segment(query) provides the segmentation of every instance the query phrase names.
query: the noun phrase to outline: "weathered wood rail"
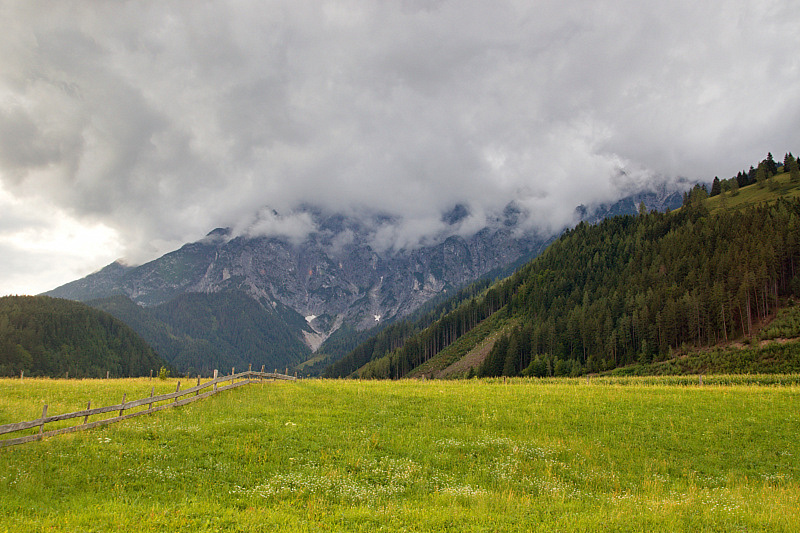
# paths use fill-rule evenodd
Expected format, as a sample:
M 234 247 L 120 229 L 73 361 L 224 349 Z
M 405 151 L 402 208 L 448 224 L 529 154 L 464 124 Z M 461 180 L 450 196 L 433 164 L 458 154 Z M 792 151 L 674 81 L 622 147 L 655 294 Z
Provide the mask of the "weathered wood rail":
M 149 397 L 128 401 L 123 397 L 121 404 L 95 408 L 91 408 L 91 401 L 85 410 L 51 416 L 47 416 L 47 405 L 44 405 L 41 418 L 29 421 L 0 425 L 0 435 L 31 429 L 40 428 L 36 434 L 15 438 L 0 440 L 0 448 L 38 440 L 43 438 L 81 430 L 89 429 L 170 408 L 188 404 L 223 391 L 266 380 L 296 380 L 297 377 L 276 373 L 249 371 L 217 377 L 203 384 L 198 380 L 198 385 L 182 390 L 178 381 L 176 392 L 154 396 L 154 387 Z M 73 426 L 44 432 L 44 424 L 83 417 L 83 423 Z M 114 417 L 88 422 L 88 417 L 116 411 L 120 413 Z M 125 411 L 147 405 L 147 409 L 125 414 Z M 160 402 L 169 402 L 159 405 L 154 405 Z M 201 393 L 204 389 L 211 389 Z M 187 398 L 180 398 L 194 394 Z

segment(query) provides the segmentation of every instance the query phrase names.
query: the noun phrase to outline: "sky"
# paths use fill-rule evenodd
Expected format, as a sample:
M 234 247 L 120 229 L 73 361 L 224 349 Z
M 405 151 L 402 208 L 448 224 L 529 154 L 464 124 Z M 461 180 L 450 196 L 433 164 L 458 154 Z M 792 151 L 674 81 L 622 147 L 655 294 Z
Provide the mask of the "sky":
M 241 233 L 301 235 L 314 225 L 297 207 L 303 204 L 352 215 L 383 212 L 396 216 L 397 226 L 382 235 L 386 250 L 408 245 L 442 230 L 441 214 L 461 203 L 471 213 L 465 227 L 477 228 L 512 201 L 525 211 L 532 231 L 553 232 L 573 222 L 575 206 L 611 201 L 655 180 L 728 178 L 763 159 L 770 150 L 779 162 L 786 151 L 800 152 L 800 11 L 793 1 L 728 0 L 651 2 L 638 0 L 510 1 L 435 0 L 359 1 L 58 1 L 0 1 L 0 258 L 0 294 L 35 294 L 87 275 L 119 258 L 136 265 L 199 239 L 216 227 L 230 227 Z

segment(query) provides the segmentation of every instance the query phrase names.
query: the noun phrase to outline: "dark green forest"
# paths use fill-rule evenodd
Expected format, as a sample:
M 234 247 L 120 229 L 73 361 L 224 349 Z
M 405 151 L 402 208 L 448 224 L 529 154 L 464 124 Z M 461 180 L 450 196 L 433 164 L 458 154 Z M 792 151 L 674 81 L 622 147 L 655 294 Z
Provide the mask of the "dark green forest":
M 280 304 L 265 306 L 241 292 L 231 291 L 212 294 L 193 293 L 180 295 L 169 302 L 155 307 L 143 308 L 124 296 L 119 296 L 88 302 L 92 306 L 110 313 L 128 324 L 181 373 L 210 375 L 214 369 L 229 372 L 231 368 L 246 369 L 251 363 L 256 370 L 263 365 L 271 371 L 283 366 L 290 360 L 290 367 L 303 360 L 310 351 L 301 341 L 290 333 L 285 324 L 295 321 L 300 327 L 305 327 L 304 319 L 296 313 Z
M 573 375 L 610 369 L 635 363 L 648 363 L 669 358 L 673 352 L 686 347 L 709 347 L 731 339 L 752 336 L 755 325 L 770 317 L 788 296 L 800 296 L 800 279 L 797 274 L 800 258 L 800 202 L 779 200 L 775 205 L 704 216 L 703 208 L 683 209 L 677 214 L 653 214 L 609 220 L 595 227 L 581 226 L 570 232 L 545 258 L 521 273 L 522 279 L 508 303 L 509 313 L 521 322 L 509 335 L 501 337 L 477 373 L 481 375 Z
M 685 207 L 673 212 L 613 217 L 594 225 L 583 223 L 561 235 L 543 254 L 510 276 L 437 320 L 382 357 L 370 360 L 357 373 L 364 378 L 400 378 L 439 353 L 496 311 L 503 310 L 506 333 L 500 336 L 476 373 L 481 376 L 520 375 L 544 376 L 575 375 L 667 360 L 684 350 L 708 347 L 753 335 L 757 327 L 791 298 L 800 296 L 800 199 L 773 194 L 773 201 L 739 209 L 721 209 L 710 215 L 706 205 L 707 191 L 698 186 L 685 195 Z M 773 176 L 766 163 L 762 162 L 763 182 L 754 176 L 752 187 L 767 189 Z M 792 156 L 786 176 L 797 166 Z M 736 194 L 726 187 L 726 195 Z
M 0 298 L 0 376 L 18 376 L 22 371 L 27 376 L 63 377 L 106 377 L 107 372 L 113 377 L 129 377 L 149 375 L 152 370 L 156 374 L 162 366 L 171 367 L 151 349 L 143 339 L 121 321 L 106 313 L 77 302 L 41 296 L 8 296 Z

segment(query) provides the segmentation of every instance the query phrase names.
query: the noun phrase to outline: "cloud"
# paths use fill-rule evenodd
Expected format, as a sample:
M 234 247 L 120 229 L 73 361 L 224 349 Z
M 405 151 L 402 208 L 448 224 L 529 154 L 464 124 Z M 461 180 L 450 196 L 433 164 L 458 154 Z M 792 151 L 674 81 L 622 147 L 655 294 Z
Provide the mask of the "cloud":
M 0 271 L 0 294 L 36 294 L 83 276 L 119 257 L 123 250 L 115 231 L 101 223 L 79 222 L 55 206 L 39 200 L 22 201 L 11 196 L 0 187 Z
M 291 241 L 300 242 L 310 233 L 317 231 L 317 227 L 310 213 L 306 212 L 296 212 L 286 215 L 282 215 L 275 211 L 267 208 L 262 208 L 253 219 L 247 219 L 241 226 L 234 229 L 234 235 L 244 235 L 248 237 L 273 236 L 285 237 Z
M 799 151 L 800 87 L 799 14 L 791 2 L 774 1 L 641 3 L 633 0 L 557 2 L 402 1 L 135 2 L 98 3 L 76 0 L 56 3 L 6 2 L 0 9 L 6 22 L 0 38 L 0 184 L 11 194 L 52 204 L 81 224 L 102 224 L 115 232 L 132 262 L 147 260 L 218 226 L 245 227 L 258 212 L 292 213 L 300 204 L 314 204 L 329 211 L 390 213 L 402 226 L 382 229 L 385 242 L 400 245 L 441 232 L 441 214 L 457 204 L 469 205 L 474 228 L 482 216 L 500 212 L 512 200 L 531 214 L 530 225 L 550 232 L 570 222 L 576 205 L 607 201 L 626 193 L 618 176 L 686 176 L 705 180 L 732 175 L 772 152 Z M 266 218 L 257 230 L 296 234 L 308 221 Z

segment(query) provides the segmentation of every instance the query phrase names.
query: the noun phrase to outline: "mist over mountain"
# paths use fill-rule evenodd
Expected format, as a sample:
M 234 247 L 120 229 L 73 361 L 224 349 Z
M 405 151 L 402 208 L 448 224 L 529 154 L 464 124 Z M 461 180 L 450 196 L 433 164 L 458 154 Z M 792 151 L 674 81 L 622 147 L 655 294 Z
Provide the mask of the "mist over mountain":
M 49 291 L 47 295 L 83 301 L 123 297 L 137 304 L 146 317 L 114 299 L 94 304 L 129 323 L 176 367 L 208 370 L 211 360 L 224 367 L 249 363 L 274 367 L 295 366 L 338 330 L 352 334 L 404 318 L 427 302 L 480 278 L 506 275 L 541 252 L 556 235 L 537 232 L 526 225 L 532 214 L 512 202 L 503 210 L 490 216 L 473 214 L 469 207 L 459 203 L 439 216 L 437 233 L 417 238 L 398 218 L 381 213 L 332 214 L 308 205 L 286 215 L 270 209 L 261 209 L 245 227 L 213 229 L 206 237 L 140 266 L 130 266 L 117 261 L 93 274 Z M 643 192 L 610 205 L 576 209 L 576 217 L 595 219 L 619 212 L 637 212 L 639 201 L 658 211 L 680 206 L 681 196 L 663 186 L 656 191 Z M 248 302 L 248 317 L 260 316 L 249 330 L 226 318 L 235 312 L 231 301 Z M 228 330 L 239 327 L 235 335 Z
M 391 217 L 376 214 L 369 220 L 341 215 L 328 215 L 308 207 L 287 217 L 270 212 L 273 221 L 306 219 L 312 231 L 301 238 L 295 235 L 262 236 L 257 233 L 258 222 L 247 232 L 237 235 L 230 229 L 220 228 L 212 231 L 202 240 L 188 244 L 154 261 L 135 267 L 114 263 L 87 277 L 50 291 L 49 295 L 79 300 L 88 300 L 122 294 L 144 307 L 160 306 L 186 293 L 240 292 L 248 295 L 267 309 L 280 303 L 290 308 L 304 318 L 305 326 L 296 332 L 313 349 L 345 323 L 361 331 L 384 321 L 403 317 L 434 296 L 499 269 L 508 268 L 537 254 L 549 237 L 520 231 L 516 224 L 517 211 L 509 207 L 493 227 L 486 227 L 466 238 L 457 233 L 466 218 L 463 206 L 458 206 L 442 218 L 453 231 L 437 240 L 396 249 L 389 235 L 398 230 Z
M 560 376 L 609 371 L 629 373 L 792 373 L 798 368 L 797 339 L 800 332 L 795 303 L 800 291 L 798 232 L 800 207 L 800 165 L 789 152 L 780 166 L 770 153 L 757 167 L 724 180 L 715 179 L 710 190 L 697 183 L 683 195 L 682 209 L 669 213 L 652 212 L 640 202 L 637 216 L 630 216 L 636 197 L 591 210 L 581 205 L 578 210 L 589 220 L 597 213 L 615 214 L 596 224 L 582 222 L 556 239 L 540 256 L 480 293 L 448 301 L 440 313 L 387 329 L 361 344 L 324 372 L 327 377 L 395 378 L 429 376 Z

